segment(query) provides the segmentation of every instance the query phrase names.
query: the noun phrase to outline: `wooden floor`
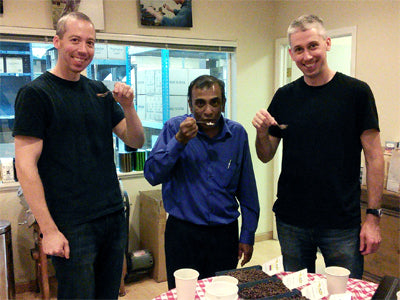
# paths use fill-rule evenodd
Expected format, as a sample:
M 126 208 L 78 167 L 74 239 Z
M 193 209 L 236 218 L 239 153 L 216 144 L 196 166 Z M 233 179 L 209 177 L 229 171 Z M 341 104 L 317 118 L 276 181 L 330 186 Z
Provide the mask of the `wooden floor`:
M 150 300 L 168 290 L 167 286 L 167 282 L 158 283 L 149 277 L 145 277 L 138 281 L 126 284 L 126 295 L 119 298 L 121 300 Z M 274 240 L 268 240 L 255 243 L 253 256 L 250 262 L 246 266 L 260 265 L 280 255 L 280 249 L 278 241 Z M 22 293 L 16 295 L 16 300 L 27 300 L 40 299 L 40 295 L 35 293 Z M 324 263 L 320 254 L 318 254 L 316 273 L 324 273 Z M 51 287 L 51 299 L 56 299 L 55 287 Z

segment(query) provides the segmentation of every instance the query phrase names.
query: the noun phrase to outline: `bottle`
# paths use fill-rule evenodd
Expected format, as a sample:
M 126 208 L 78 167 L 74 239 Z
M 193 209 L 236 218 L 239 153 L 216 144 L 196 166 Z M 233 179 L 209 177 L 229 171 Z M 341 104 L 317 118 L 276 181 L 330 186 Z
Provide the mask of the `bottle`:
M 114 157 L 114 162 L 117 169 L 119 167 L 119 163 L 118 158 L 119 158 L 118 143 L 117 143 L 118 141 L 116 136 L 113 136 L 113 141 Z

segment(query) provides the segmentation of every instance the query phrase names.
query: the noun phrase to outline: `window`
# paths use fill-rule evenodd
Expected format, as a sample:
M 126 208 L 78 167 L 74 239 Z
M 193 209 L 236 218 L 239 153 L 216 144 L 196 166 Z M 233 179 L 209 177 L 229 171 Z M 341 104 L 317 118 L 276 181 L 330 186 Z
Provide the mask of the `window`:
M 165 45 L 146 43 L 137 46 L 131 42 L 112 42 L 100 40 L 96 44 L 94 59 L 85 71 L 88 78 L 102 81 L 109 89 L 113 88 L 115 82 L 120 81 L 124 82 L 133 87 L 135 94 L 135 103 L 137 111 L 145 129 L 146 143 L 138 152 L 146 152 L 152 147 L 165 121 L 174 116 L 190 113 L 187 102 L 187 90 L 191 81 L 200 75 L 207 74 L 214 75 L 225 82 L 227 100 L 231 97 L 231 66 L 234 51 L 234 47 L 198 46 L 176 45 L 172 47 Z M 0 157 L 14 157 L 14 147 L 12 133 L 15 97 L 20 87 L 54 66 L 57 60 L 57 51 L 50 42 L 34 42 L 0 41 Z M 122 141 L 115 137 L 117 152 L 125 153 L 137 151 L 124 145 Z M 225 114 L 229 115 L 230 100 L 227 101 Z M 136 166 L 133 170 L 140 170 L 142 166 Z M 27 37 L 17 37 L 24 41 Z M 117 168 L 119 166 L 118 158 L 116 159 Z

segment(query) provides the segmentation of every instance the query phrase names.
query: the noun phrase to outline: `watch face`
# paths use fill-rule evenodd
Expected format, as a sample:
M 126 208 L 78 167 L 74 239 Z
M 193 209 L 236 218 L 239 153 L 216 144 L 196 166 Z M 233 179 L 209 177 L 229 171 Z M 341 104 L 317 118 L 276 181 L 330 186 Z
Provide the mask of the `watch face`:
M 381 217 L 382 215 L 382 209 L 367 209 L 366 212 L 368 214 L 372 214 L 376 216 Z

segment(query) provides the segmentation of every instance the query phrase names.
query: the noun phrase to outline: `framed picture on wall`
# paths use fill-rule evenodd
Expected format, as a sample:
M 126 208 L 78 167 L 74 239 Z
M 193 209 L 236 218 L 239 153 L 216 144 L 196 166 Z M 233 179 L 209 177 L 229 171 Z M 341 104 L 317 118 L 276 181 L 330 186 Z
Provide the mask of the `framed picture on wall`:
M 181 27 L 192 27 L 192 0 L 140 0 L 140 8 L 141 24 L 147 26 L 158 26 Z
M 103 0 L 50 0 L 52 3 L 52 15 L 53 25 L 55 29 L 58 19 L 63 15 L 72 11 L 79 11 L 86 14 L 90 18 L 94 24 L 96 30 L 104 30 L 104 17 Z

